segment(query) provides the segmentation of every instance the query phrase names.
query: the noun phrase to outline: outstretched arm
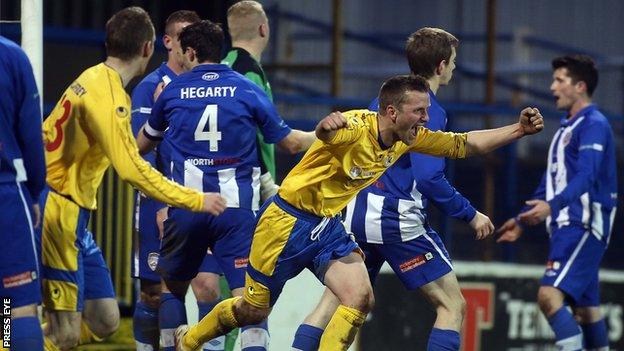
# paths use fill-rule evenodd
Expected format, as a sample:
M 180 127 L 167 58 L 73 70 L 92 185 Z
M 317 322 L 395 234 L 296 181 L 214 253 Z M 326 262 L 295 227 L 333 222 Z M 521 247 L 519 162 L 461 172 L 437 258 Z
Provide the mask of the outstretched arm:
M 472 131 L 467 133 L 466 156 L 471 156 L 477 154 L 484 154 L 492 151 L 500 147 L 508 144 L 527 135 L 535 134 L 543 130 L 544 126 L 543 117 L 537 108 L 527 107 L 521 111 L 519 118 L 519 122 L 499 128 L 484 130 Z

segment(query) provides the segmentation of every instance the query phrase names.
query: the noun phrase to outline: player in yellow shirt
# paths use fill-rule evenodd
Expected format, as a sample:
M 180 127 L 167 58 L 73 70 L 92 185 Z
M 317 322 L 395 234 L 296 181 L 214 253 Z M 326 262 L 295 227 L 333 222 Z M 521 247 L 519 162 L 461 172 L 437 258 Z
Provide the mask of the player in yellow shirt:
M 107 57 L 105 61 L 84 71 L 67 89 L 43 125 L 48 190 L 42 198 L 45 206 L 42 239 L 43 291 L 47 322 L 45 345 L 46 350 L 69 349 L 79 344 L 99 340 L 113 333 L 118 327 L 119 313 L 109 272 L 101 253 L 87 227 L 90 211 L 96 208 L 96 193 L 106 170 L 111 163 L 121 178 L 129 182 L 150 197 L 173 206 L 195 211 L 202 211 L 217 215 L 225 209 L 225 202 L 218 194 L 208 193 L 204 194 L 169 181 L 140 157 L 130 126 L 130 99 L 123 87 L 134 77 L 143 74 L 154 49 L 154 29 L 148 14 L 140 7 L 130 7 L 117 12 L 106 24 L 106 43 Z
M 287 176 L 277 194 L 263 206 L 252 243 L 244 296 L 223 301 L 193 328 L 181 327 L 177 330 L 178 351 L 195 350 L 205 341 L 239 326 L 255 323 L 267 317 L 286 282 L 307 267 L 337 296 L 341 303 L 325 330 L 320 343 L 320 350 L 328 351 L 347 350 L 373 304 L 373 293 L 361 252 L 355 242 L 347 234 L 340 217 L 340 212 L 359 191 L 372 183 L 403 154 L 411 151 L 452 158 L 459 158 L 488 152 L 527 135 L 536 133 L 543 129 L 543 119 L 536 109 L 527 108 L 522 111 L 519 123 L 495 129 L 465 133 L 433 132 L 422 127 L 428 121 L 429 87 L 424 78 L 411 76 L 395 76 L 384 83 L 380 92 L 380 114 L 366 110 L 357 110 L 344 113 L 332 113 L 320 122 L 316 129 L 317 140 L 299 163 Z

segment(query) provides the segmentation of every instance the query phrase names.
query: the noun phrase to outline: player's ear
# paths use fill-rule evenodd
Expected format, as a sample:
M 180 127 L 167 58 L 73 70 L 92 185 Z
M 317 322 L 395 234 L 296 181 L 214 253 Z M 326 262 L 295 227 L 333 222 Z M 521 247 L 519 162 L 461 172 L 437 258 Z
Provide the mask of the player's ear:
M 394 122 L 396 122 L 397 114 L 397 110 L 393 105 L 389 104 L 386 108 L 386 115 Z
M 574 87 L 578 94 L 579 93 L 586 93 L 587 95 L 587 84 L 583 81 L 580 80 L 574 84 Z
M 175 39 L 170 36 L 166 34 L 164 34 L 163 37 L 163 43 L 167 51 L 171 51 L 173 47 L 173 43 L 172 43 Z
M 441 75 L 445 68 L 447 64 L 447 61 L 445 60 L 441 60 L 443 61 L 440 61 L 435 70 L 435 74 L 437 75 Z
M 142 53 L 141 51 L 142 57 L 151 57 L 153 53 L 154 49 L 154 41 L 155 40 L 145 41 L 142 47 Z
M 261 23 L 258 28 L 258 32 L 259 36 L 263 38 L 267 36 L 268 32 L 268 24 L 266 23 Z

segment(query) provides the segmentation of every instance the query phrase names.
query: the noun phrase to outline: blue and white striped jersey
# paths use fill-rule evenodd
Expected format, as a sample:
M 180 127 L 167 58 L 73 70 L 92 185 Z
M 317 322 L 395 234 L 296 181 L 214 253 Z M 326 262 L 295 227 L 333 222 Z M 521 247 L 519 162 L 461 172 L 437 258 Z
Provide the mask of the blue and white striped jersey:
M 570 119 L 563 118 L 560 127 L 554 136 L 549 149 L 546 171 L 533 197 L 548 201 L 551 208 L 551 215 L 546 219 L 547 228 L 551 233 L 564 226 L 580 226 L 589 230 L 598 239 L 608 243 L 616 212 L 617 200 L 617 175 L 614 139 L 611 127 L 605 116 L 592 104 L 580 111 Z
M 18 45 L 0 35 L 0 88 L 2 92 L 0 96 L 0 183 L 7 183 L 26 182 L 26 186 L 34 203 L 36 203 L 45 183 L 45 177 L 46 173 L 43 146 L 42 129 L 42 119 L 39 94 L 36 85 L 31 65 L 26 55 Z
M 263 91 L 252 82 L 223 64 L 202 64 L 183 74 L 167 85 L 153 106 L 152 113 L 145 127 L 146 134 L 153 138 L 164 137 L 170 147 L 168 151 L 172 164 L 172 176 L 175 181 L 186 186 L 205 192 L 218 192 L 227 200 L 228 207 L 257 210 L 259 206 L 259 185 L 260 167 L 257 150 L 256 131 L 259 128 L 267 143 L 277 143 L 289 134 L 291 130 L 278 115 L 273 105 Z
M 378 244 L 408 241 L 426 233 L 427 220 L 425 210 L 430 199 L 446 214 L 470 222 L 476 213 L 470 202 L 452 187 L 444 175 L 445 159 L 417 153 L 402 155 L 374 184 L 363 190 L 348 204 L 345 219 L 345 224 L 348 230 L 354 233 L 358 241 Z M 434 94 L 430 92 L 431 105 L 428 110 L 429 120 L 426 127 L 432 130 L 446 130 L 447 113 L 439 104 Z M 378 98 L 369 105 L 369 110 L 378 111 Z

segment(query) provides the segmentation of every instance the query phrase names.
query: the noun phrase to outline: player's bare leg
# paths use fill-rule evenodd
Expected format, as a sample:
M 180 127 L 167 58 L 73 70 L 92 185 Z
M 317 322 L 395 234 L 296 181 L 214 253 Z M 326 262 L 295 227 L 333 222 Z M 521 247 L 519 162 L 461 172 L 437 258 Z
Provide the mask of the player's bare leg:
M 81 312 L 69 311 L 60 311 L 46 310 L 46 326 L 44 333 L 46 339 L 45 346 L 46 351 L 57 350 L 68 350 L 78 345 L 80 338 Z
M 429 283 L 420 288 L 421 293 L 426 297 L 436 310 L 437 316 L 434 324 L 434 328 L 449 330 L 460 331 L 465 313 L 466 302 L 461 292 L 455 273 L 450 272 L 437 280 Z
M 321 338 L 319 350 L 326 351 L 347 350 L 352 343 L 359 328 L 363 323 L 367 314 L 371 311 L 374 305 L 374 296 L 368 274 L 362 258 L 359 253 L 353 252 L 348 256 L 331 261 L 325 274 L 324 284 L 337 296 L 340 303 L 328 324 Z
M 82 315 L 82 322 L 80 328 L 80 344 L 90 343 L 96 341 L 100 341 L 104 338 L 113 334 L 119 328 L 120 315 L 117 300 L 113 298 L 102 298 L 100 299 L 93 299 L 85 300 L 84 309 Z
M 326 287 L 319 302 L 312 312 L 304 319 L 303 324 L 313 326 L 324 330 L 331 319 L 334 313 L 340 304 L 340 300 Z

